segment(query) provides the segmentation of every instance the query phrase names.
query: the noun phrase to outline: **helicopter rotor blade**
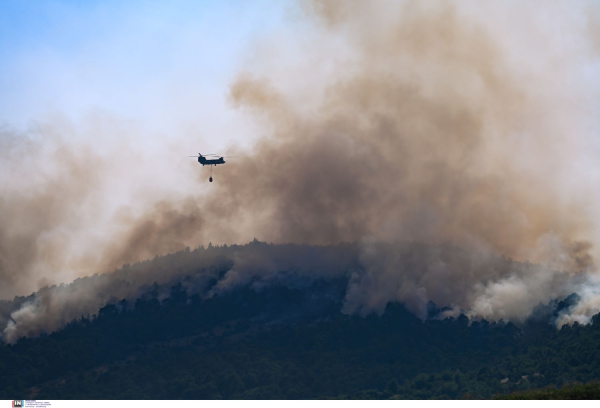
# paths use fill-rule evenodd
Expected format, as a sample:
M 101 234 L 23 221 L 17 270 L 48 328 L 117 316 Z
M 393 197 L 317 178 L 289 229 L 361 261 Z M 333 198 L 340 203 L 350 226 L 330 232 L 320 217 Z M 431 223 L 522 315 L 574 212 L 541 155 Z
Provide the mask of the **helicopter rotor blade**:
M 199 156 L 209 157 L 221 157 L 226 158 L 237 157 L 239 156 L 224 156 L 217 154 L 203 154 L 199 153 Z M 197 156 L 188 156 L 191 157 L 199 157 Z

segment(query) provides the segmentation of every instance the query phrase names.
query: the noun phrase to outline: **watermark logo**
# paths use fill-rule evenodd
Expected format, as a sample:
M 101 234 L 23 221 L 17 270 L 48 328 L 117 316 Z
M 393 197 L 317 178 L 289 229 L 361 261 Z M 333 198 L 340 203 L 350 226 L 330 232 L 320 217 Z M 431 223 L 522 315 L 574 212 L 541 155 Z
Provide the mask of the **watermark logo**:
M 24 401 L 22 400 L 13 400 L 12 403 L 12 407 L 24 407 Z

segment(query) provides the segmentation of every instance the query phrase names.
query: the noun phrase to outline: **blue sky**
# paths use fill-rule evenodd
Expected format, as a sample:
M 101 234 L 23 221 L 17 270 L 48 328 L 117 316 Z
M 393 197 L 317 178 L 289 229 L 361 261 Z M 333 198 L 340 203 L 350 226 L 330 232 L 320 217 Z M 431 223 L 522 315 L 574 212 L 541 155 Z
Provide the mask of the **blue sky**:
M 147 124 L 151 131 L 168 132 L 175 126 L 191 127 L 211 125 L 215 131 L 231 119 L 226 99 L 229 84 L 242 67 L 251 52 L 253 41 L 273 36 L 285 29 L 292 5 L 285 1 L 178 1 L 174 2 L 130 1 L 17 1 L 7 0 L 0 4 L 0 124 L 19 129 L 26 128 L 28 124 L 58 114 L 76 122 L 94 110 Z

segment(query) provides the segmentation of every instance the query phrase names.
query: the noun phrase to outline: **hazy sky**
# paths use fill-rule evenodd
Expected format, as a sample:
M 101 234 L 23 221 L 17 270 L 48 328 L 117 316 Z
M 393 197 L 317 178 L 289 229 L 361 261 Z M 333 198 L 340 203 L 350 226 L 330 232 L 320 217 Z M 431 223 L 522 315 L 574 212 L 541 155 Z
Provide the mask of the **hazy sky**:
M 253 129 L 227 102 L 228 89 L 237 74 L 268 54 L 274 61 L 266 72 L 273 80 L 278 67 L 291 67 L 309 56 L 294 56 L 295 52 L 302 55 L 307 50 L 295 50 L 301 43 L 298 37 L 316 35 L 314 26 L 303 25 L 297 1 L 186 1 L 174 2 L 146 1 L 38 1 L 34 2 L 4 1 L 0 5 L 0 125 L 23 130 L 33 121 L 44 120 L 54 115 L 61 115 L 74 122 L 98 113 L 132 121 L 144 131 L 164 134 L 168 137 L 187 135 L 203 139 L 198 149 L 222 149 L 230 139 L 248 146 L 254 135 Z M 589 2 L 555 3 L 550 7 L 539 7 L 535 4 L 506 7 L 492 3 L 477 7 L 463 1 L 462 13 L 488 19 L 489 30 L 501 33 L 512 58 L 524 59 L 522 66 L 548 76 L 548 63 L 553 64 L 552 70 L 566 70 L 560 78 L 574 86 L 598 87 L 598 61 L 569 61 L 575 70 L 561 60 L 568 51 L 570 58 L 583 46 L 579 31 L 589 31 L 598 38 L 598 7 Z M 314 68 L 319 70 L 326 63 L 322 58 Z M 304 70 L 303 88 L 310 80 Z M 594 105 L 595 93 L 586 105 Z M 282 50 L 282 44 L 287 44 L 292 49 Z M 600 40 L 596 40 L 596 47 L 600 51 Z
M 39 1 L 33 2 L 5 1 L 0 5 L 0 123 L 21 130 L 31 123 L 58 114 L 76 122 L 89 115 L 98 112 L 136 121 L 146 131 L 166 133 L 203 133 L 215 148 L 223 145 L 222 139 L 247 140 L 250 132 L 235 124 L 236 119 L 226 100 L 229 84 L 251 54 L 253 41 L 276 35 L 282 30 L 285 16 L 293 12 L 287 1 L 183 1 L 169 2 L 147 1 Z M 202 147 L 189 145 L 192 154 Z

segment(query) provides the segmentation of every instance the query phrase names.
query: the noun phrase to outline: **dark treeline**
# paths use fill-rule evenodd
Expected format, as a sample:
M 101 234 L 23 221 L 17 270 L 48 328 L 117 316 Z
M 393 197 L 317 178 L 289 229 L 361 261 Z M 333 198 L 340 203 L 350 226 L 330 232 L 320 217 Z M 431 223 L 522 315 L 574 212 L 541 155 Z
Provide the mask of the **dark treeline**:
M 188 292 L 182 283 L 168 287 L 168 297 L 159 296 L 166 289 L 154 284 L 134 302 L 118 301 L 104 306 L 96 316 L 82 318 L 53 333 L 0 346 L 0 398 L 87 399 L 108 399 L 311 398 L 489 398 L 503 393 L 575 382 L 586 382 L 600 378 L 600 329 L 599 324 L 565 326 L 559 331 L 548 323 L 548 316 L 543 314 L 519 326 L 505 322 L 469 321 L 463 314 L 457 318 L 420 320 L 398 303 L 389 303 L 384 314 L 364 317 L 344 315 L 339 311 L 347 281 L 339 279 L 314 279 L 302 287 L 277 284 L 258 290 L 247 285 L 206 299 Z M 568 306 L 571 298 L 553 305 L 557 310 Z M 433 316 L 439 313 L 434 305 L 429 305 Z
M 502 318 L 521 318 L 531 313 L 536 304 L 545 303 L 535 314 L 553 312 L 555 305 L 547 305 L 552 297 L 565 297 L 581 287 L 587 275 L 549 270 L 541 265 L 518 262 L 488 253 L 479 253 L 445 245 L 431 245 L 408 241 L 368 243 L 352 243 L 324 246 L 294 245 L 272 245 L 255 240 L 249 244 L 191 249 L 122 267 L 114 272 L 79 278 L 72 283 L 46 287 L 31 295 L 15 297 L 12 301 L 0 301 L 0 341 L 15 343 L 20 337 L 34 337 L 62 329 L 66 324 L 82 317 L 96 315 L 103 306 L 126 299 L 131 305 L 152 290 L 157 290 L 159 303 L 168 297 L 172 286 L 181 284 L 190 298 L 197 294 L 202 301 L 246 286 L 258 291 L 267 287 L 281 285 L 291 288 L 306 288 L 318 280 L 343 282 L 344 290 L 335 292 L 341 304 L 340 309 L 343 313 L 365 315 L 374 312 L 382 315 L 388 302 L 400 301 L 421 319 L 441 317 L 451 314 L 456 318 L 462 308 L 495 320 Z M 493 288 L 508 281 L 528 287 L 527 301 L 502 314 L 502 307 L 477 309 L 482 303 L 512 304 L 516 299 L 505 291 L 488 293 L 481 288 Z M 441 305 L 453 305 L 453 311 L 447 310 L 440 316 L 432 315 L 427 305 L 429 300 Z M 565 309 L 563 314 L 554 318 L 570 314 L 573 309 Z M 539 286 L 531 282 L 542 276 Z M 320 299 L 314 296 L 313 301 L 319 305 Z

